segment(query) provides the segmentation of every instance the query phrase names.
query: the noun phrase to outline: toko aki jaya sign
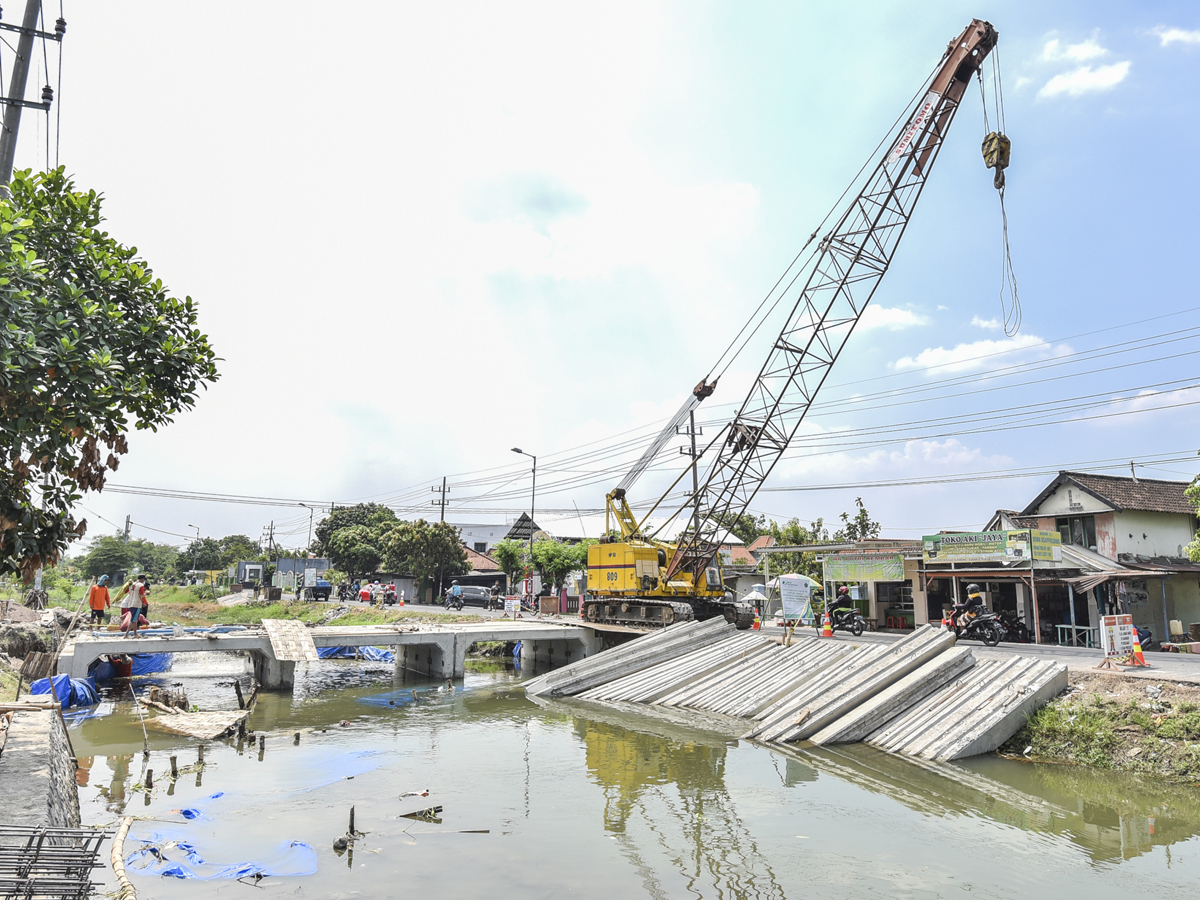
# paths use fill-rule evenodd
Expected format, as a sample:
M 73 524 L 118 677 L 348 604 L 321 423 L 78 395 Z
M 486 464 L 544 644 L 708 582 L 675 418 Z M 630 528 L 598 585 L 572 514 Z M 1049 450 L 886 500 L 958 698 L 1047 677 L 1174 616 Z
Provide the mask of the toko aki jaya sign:
M 923 562 L 932 563 L 1013 562 L 1034 559 L 1052 561 L 1061 561 L 1061 536 L 1056 532 L 1033 530 L 1002 530 L 976 533 L 948 533 L 923 537 Z

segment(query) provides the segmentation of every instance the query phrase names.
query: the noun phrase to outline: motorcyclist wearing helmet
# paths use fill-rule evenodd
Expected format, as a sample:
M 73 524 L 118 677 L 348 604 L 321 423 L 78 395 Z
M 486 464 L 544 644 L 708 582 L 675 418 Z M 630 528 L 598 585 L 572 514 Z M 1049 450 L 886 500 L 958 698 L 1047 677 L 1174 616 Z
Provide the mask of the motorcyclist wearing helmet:
M 462 598 L 462 589 L 456 579 L 454 580 L 450 590 L 450 595 L 456 602 Z
M 838 588 L 832 606 L 832 615 L 835 622 L 840 622 L 855 609 L 847 586 L 843 585 Z
M 966 600 L 953 605 L 951 619 L 959 628 L 964 627 L 983 610 L 984 606 L 981 590 L 978 584 L 972 583 L 967 586 L 967 596 Z

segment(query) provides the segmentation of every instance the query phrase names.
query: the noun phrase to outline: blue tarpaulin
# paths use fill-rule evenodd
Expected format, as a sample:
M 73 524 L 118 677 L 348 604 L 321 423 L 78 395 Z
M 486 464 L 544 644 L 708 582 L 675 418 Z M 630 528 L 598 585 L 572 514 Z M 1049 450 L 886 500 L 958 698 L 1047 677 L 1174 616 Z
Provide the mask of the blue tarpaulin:
M 150 674 L 165 671 L 171 667 L 173 654 L 167 653 L 135 653 L 130 655 L 132 662 L 132 675 L 136 676 Z M 108 661 L 100 661 L 91 669 L 91 676 L 97 681 L 108 681 L 118 676 L 113 666 Z
M 367 646 L 360 647 L 326 647 L 318 648 L 318 656 L 323 659 L 352 659 L 356 657 L 363 660 L 377 662 L 394 662 L 395 658 L 394 653 L 377 647 Z
M 72 679 L 66 674 L 53 675 L 53 695 L 58 698 L 63 709 L 74 707 L 86 707 L 95 705 L 99 703 L 99 698 L 93 684 L 88 681 Z M 35 695 L 42 694 L 52 695 L 51 686 L 51 681 L 48 677 L 33 682 L 30 688 L 30 693 Z
M 280 849 L 274 859 L 261 862 L 246 862 L 229 864 L 209 863 L 199 853 L 193 844 L 181 841 L 164 850 L 150 844 L 126 857 L 126 865 L 138 872 L 182 879 L 237 879 L 255 875 L 280 877 L 312 875 L 317 872 L 318 855 L 311 845 L 301 841 L 293 841 Z

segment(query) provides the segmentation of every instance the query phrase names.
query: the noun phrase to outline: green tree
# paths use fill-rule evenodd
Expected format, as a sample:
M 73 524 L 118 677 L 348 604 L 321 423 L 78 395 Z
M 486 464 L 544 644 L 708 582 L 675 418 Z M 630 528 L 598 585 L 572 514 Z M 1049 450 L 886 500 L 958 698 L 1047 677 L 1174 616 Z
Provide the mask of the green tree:
M 14 173 L 9 199 L 0 201 L 0 421 L 0 572 L 31 578 L 37 568 L 58 562 L 69 543 L 86 533 L 86 520 L 76 521 L 71 510 L 86 491 L 99 491 L 126 451 L 128 429 L 157 430 L 194 405 L 199 388 L 217 379 L 214 351 L 196 326 L 197 312 L 193 300 L 173 298 L 133 248 L 122 245 L 102 230 L 101 197 L 94 191 L 80 192 L 60 168 L 33 176 L 28 170 Z
M 246 535 L 239 534 L 226 536 L 220 539 L 221 553 L 221 565 L 227 567 L 239 561 L 253 561 L 259 559 L 262 555 L 258 544 Z
M 177 562 L 180 552 L 171 545 L 155 543 L 147 540 L 134 539 L 127 542 L 127 548 L 131 558 L 131 563 L 136 565 L 152 579 L 156 580 L 171 576 L 177 572 Z
M 799 546 L 830 541 L 830 535 L 822 519 L 818 518 L 809 528 L 804 525 L 797 519 L 792 519 L 781 525 L 772 520 L 766 530 L 775 540 L 777 546 Z M 813 552 L 770 553 L 770 571 L 773 576 L 781 574 L 801 573 L 820 581 L 821 577 L 821 566 Z M 758 567 L 759 571 L 765 571 L 765 557 Z
M 881 528 L 881 523 L 872 520 L 860 497 L 855 500 L 857 511 L 853 517 L 847 512 L 843 512 L 840 516 L 843 526 L 834 533 L 834 541 L 858 541 L 878 538 Z
M 533 551 L 533 563 L 541 578 L 543 584 L 551 583 L 556 591 L 561 588 L 567 576 L 579 568 L 579 554 L 574 546 L 547 539 L 534 542 Z
M 329 541 L 335 532 L 351 526 L 365 526 L 381 534 L 400 521 L 390 508 L 377 503 L 363 503 L 335 509 L 318 523 L 315 530 L 314 551 L 318 556 L 329 556 Z
M 741 540 L 747 546 L 752 543 L 755 539 L 769 531 L 765 515 L 756 517 L 749 513 L 744 512 L 735 516 L 729 514 L 718 518 L 720 524 Z
M 354 576 L 362 576 L 369 575 L 377 571 L 383 557 L 382 544 L 382 534 L 365 525 L 350 525 L 333 532 L 326 544 L 329 557 L 336 568 L 344 570 Z
M 96 538 L 88 552 L 79 559 L 79 566 L 84 575 L 92 580 L 106 574 L 115 579 L 118 572 L 128 571 L 133 559 L 129 546 L 120 535 L 110 535 Z
M 439 575 L 445 580 L 470 572 L 466 551 L 461 541 L 461 533 L 458 528 L 443 522 L 431 523 L 419 518 L 416 522 L 401 522 L 382 535 L 385 567 L 390 571 L 403 572 L 413 575 L 421 583 L 421 591 Z
M 490 553 L 506 576 L 508 589 L 511 593 L 518 577 L 524 574 L 527 563 L 528 543 L 507 538 L 495 543 Z
M 199 540 L 193 540 L 181 553 L 181 564 L 187 570 L 195 569 L 209 571 L 222 568 L 223 550 L 220 540 L 208 537 L 204 537 Z

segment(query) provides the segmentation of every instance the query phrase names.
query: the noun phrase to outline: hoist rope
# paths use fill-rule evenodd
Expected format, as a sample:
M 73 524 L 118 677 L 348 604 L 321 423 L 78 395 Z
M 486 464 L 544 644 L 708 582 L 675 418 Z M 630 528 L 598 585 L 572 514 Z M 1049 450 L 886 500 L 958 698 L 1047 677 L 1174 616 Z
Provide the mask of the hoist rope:
M 999 294 L 1004 332 L 1010 338 L 1019 332 L 1023 317 L 1014 270 L 1012 265 L 1008 229 L 1008 221 L 1005 203 L 1005 184 L 1003 172 L 998 175 L 998 191 L 1001 213 L 1001 276 Z M 1004 136 L 1006 123 L 998 47 L 991 56 L 992 68 L 993 99 L 996 131 Z M 985 136 L 993 132 L 989 119 L 982 67 L 977 73 L 983 113 Z

